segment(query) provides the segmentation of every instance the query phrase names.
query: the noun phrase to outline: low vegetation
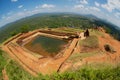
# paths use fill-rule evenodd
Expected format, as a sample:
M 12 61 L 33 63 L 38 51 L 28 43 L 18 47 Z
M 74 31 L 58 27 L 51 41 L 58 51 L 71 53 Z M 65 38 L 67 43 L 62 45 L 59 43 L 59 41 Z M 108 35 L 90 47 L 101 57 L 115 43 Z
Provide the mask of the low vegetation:
M 47 76 L 49 75 L 44 76 L 40 74 L 38 77 L 34 77 L 32 76 L 21 68 L 16 62 L 12 61 L 8 64 L 7 69 L 7 73 L 8 75 L 10 80 L 118 80 L 120 79 L 120 75 L 119 70 L 120 72 L 120 67 L 110 68 L 112 67 L 106 67 L 101 69 L 99 68 L 100 69 L 95 69 L 91 67 L 85 67 L 75 71 L 65 72 L 60 74 L 56 73 L 52 73 L 54 74 Z
M 62 28 L 57 28 L 53 29 L 54 31 L 67 33 L 71 33 L 82 32 L 83 30 L 78 28 L 74 28 L 64 27 L 60 27 Z
M 0 50 L 0 80 L 2 79 L 2 70 L 4 69 L 4 65 L 5 66 L 7 61 L 6 60 L 4 54 L 2 50 Z
M 79 41 L 80 45 L 80 46 L 90 48 L 98 48 L 99 46 L 99 41 L 97 37 L 93 35 L 86 38 L 87 39 L 81 40 Z
M 83 58 L 94 56 L 103 54 L 104 53 L 98 50 L 89 52 L 81 53 L 75 53 L 70 56 L 67 61 L 71 60 L 69 61 L 73 63 L 80 61 L 82 61 Z
M 88 17 L 79 15 L 71 14 L 47 14 L 43 13 L 45 14 L 37 14 L 30 17 L 25 18 L 17 21 L 13 23 L 11 23 L 2 27 L 1 29 L 0 27 L 0 43 L 12 36 L 13 36 L 21 32 L 28 32 L 28 31 L 37 29 L 42 28 L 52 28 L 67 27 L 76 28 L 83 29 L 92 28 L 97 26 L 101 26 L 105 28 L 107 32 L 111 34 L 117 39 L 119 39 L 120 37 L 119 38 L 120 31 L 115 28 L 116 26 L 106 23 L 105 22 L 98 19 L 96 20 L 95 18 L 97 17 Z M 66 16 L 68 17 L 65 17 Z
M 38 77 L 35 77 L 30 74 L 23 69 L 19 64 L 18 66 L 18 63 L 13 60 L 10 60 L 8 63 L 9 57 L 6 53 L 0 50 L 0 80 L 2 80 L 2 71 L 5 67 L 5 69 L 9 78 L 9 80 L 120 80 L 120 68 L 119 66 L 115 67 L 111 67 L 107 66 L 103 68 L 99 68 L 97 69 L 89 66 L 85 67 L 85 66 L 75 71 L 68 71 L 60 74 L 58 73 L 54 73 L 48 76 L 49 75 L 44 76 L 40 74 L 39 73 Z
M 100 31 L 92 29 L 88 30 L 90 31 L 90 35 L 99 36 L 104 36 L 104 34 Z
M 22 66 L 20 66 L 14 61 L 12 59 L 6 67 L 7 74 L 10 80 L 22 80 L 20 79 L 25 80 L 33 80 L 33 76 L 32 76 L 27 72 L 23 70 L 24 69 L 20 67 Z

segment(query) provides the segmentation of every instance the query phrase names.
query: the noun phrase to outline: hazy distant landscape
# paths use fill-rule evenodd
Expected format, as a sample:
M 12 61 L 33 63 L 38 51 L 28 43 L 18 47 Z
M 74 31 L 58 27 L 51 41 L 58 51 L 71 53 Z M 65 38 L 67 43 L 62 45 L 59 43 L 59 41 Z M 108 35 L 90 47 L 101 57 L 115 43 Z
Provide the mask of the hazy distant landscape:
M 70 27 L 82 29 L 92 28 L 97 27 L 101 27 L 105 28 L 108 33 L 109 33 L 117 39 L 120 40 L 120 31 L 119 27 L 116 26 L 112 24 L 98 18 L 92 15 L 84 15 L 69 13 L 39 13 L 41 14 L 36 14 L 32 16 L 25 18 L 22 19 L 14 22 L 12 23 L 10 23 L 0 28 L 0 42 L 2 42 L 12 36 L 21 32 L 22 32 L 23 29 L 27 29 L 29 32 L 29 30 L 33 30 L 41 28 L 51 28 L 66 27 Z

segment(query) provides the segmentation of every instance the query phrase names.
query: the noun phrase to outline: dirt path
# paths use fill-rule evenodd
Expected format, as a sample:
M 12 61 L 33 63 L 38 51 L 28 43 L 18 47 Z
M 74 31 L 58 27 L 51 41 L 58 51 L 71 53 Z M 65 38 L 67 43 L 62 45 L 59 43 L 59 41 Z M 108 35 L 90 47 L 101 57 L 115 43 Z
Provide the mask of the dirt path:
M 5 69 L 3 69 L 2 72 L 3 76 L 3 80 L 9 80 L 8 76 Z

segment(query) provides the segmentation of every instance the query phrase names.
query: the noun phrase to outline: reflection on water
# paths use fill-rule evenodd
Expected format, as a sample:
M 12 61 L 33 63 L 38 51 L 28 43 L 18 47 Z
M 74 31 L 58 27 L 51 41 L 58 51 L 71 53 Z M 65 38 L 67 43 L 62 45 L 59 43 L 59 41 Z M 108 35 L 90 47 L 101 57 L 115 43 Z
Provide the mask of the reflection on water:
M 37 37 L 33 39 L 33 40 L 26 44 L 25 43 L 25 47 L 29 50 L 42 55 L 45 56 L 53 56 L 58 53 L 58 52 L 64 48 L 65 48 L 65 45 L 69 42 L 59 39 L 57 39 L 49 37 L 41 36 L 37 36 Z

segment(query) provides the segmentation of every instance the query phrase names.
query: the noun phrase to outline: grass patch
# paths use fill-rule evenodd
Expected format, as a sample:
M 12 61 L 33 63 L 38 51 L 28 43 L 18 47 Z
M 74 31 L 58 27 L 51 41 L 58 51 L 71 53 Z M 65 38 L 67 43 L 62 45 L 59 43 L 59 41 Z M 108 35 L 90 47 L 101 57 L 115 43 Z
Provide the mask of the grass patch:
M 80 61 L 84 58 L 94 56 L 103 54 L 103 52 L 99 51 L 91 51 L 93 52 L 80 53 L 73 54 L 69 57 L 67 61 L 69 61 L 69 60 L 74 63 Z
M 55 31 L 68 33 L 71 33 L 82 32 L 83 30 L 75 28 L 71 28 L 63 27 L 61 28 L 57 28 L 53 30 Z
M 120 79 L 120 75 L 119 70 L 120 72 L 120 67 L 112 68 L 106 67 L 103 69 L 94 69 L 90 67 L 85 67 L 80 69 L 76 71 L 74 71 L 66 72 L 61 74 L 57 74 L 52 76 L 50 76 L 50 80 L 119 80 Z
M 90 33 L 91 35 L 100 36 L 104 36 L 104 35 L 101 31 L 95 30 L 90 29 Z
M 28 73 L 21 68 L 15 61 L 11 60 L 7 66 L 6 65 L 6 69 L 9 79 L 12 80 L 33 80 L 33 77 Z
M 89 67 L 95 69 L 99 69 L 112 68 L 116 68 L 118 65 L 110 63 L 111 62 L 93 62 L 95 63 L 86 64 L 80 67 L 82 68 Z
M 119 66 L 114 68 L 108 67 L 107 67 L 100 69 L 95 69 L 91 67 L 87 66 L 88 67 L 83 67 L 75 71 L 70 71 L 59 74 L 58 73 L 54 73 L 49 76 L 48 75 L 44 76 L 40 74 L 38 77 L 34 77 L 27 72 L 22 68 L 20 68 L 22 67 L 15 62 L 16 61 L 11 60 L 7 66 L 6 69 L 9 79 L 10 80 L 120 80 L 120 75 L 119 71 L 120 73 L 120 68 Z
M 9 78 L 9 80 L 49 80 L 47 75 L 45 76 L 44 76 L 40 74 L 39 75 L 38 77 L 35 77 L 30 74 L 26 71 L 16 62 L 12 60 L 11 60 L 6 67 L 7 74 Z
M 80 46 L 90 48 L 98 48 L 99 46 L 99 41 L 97 37 L 97 36 L 92 35 L 92 36 L 87 37 L 86 39 L 82 40 L 79 41 Z
M 5 59 L 6 53 L 1 50 L 0 51 L 0 80 L 2 80 L 2 71 L 4 68 L 4 67 L 7 63 L 7 58 L 8 60 L 7 56 Z

